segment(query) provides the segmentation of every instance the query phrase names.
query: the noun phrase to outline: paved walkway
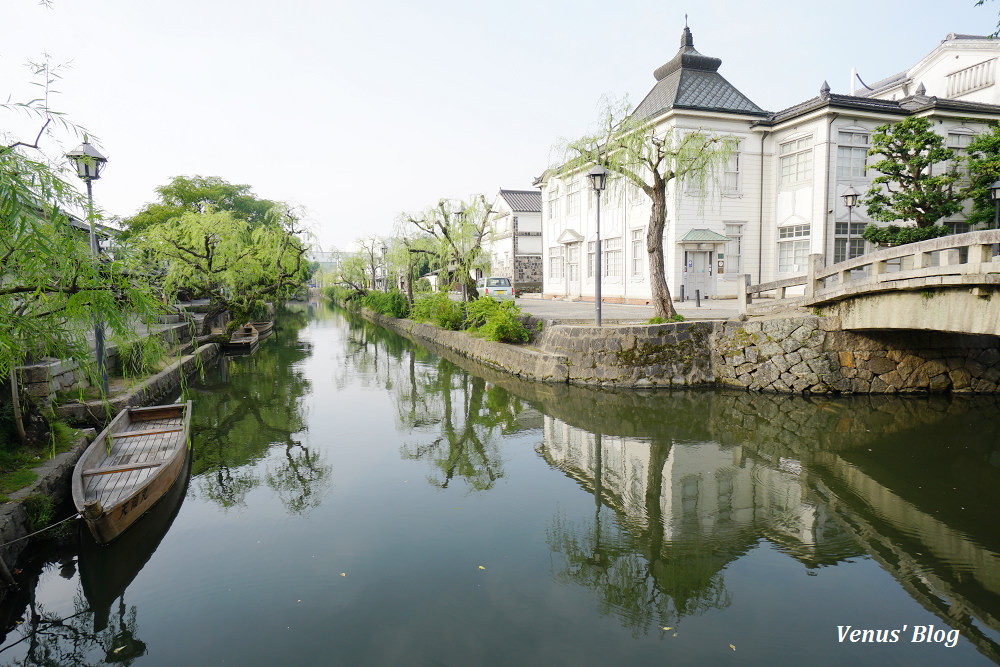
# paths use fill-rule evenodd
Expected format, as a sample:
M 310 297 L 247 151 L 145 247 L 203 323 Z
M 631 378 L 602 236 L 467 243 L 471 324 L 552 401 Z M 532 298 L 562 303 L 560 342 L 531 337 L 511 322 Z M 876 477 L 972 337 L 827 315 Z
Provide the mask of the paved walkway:
M 523 311 L 543 319 L 550 319 L 568 322 L 593 322 L 595 315 L 595 304 L 591 301 L 565 301 L 557 299 L 545 299 L 526 297 L 516 299 L 517 304 Z M 738 313 L 737 301 L 733 299 L 723 300 L 702 300 L 699 308 L 694 301 L 674 302 L 675 308 L 687 320 L 723 320 L 735 317 Z M 653 307 L 646 305 L 634 305 L 602 303 L 602 323 L 635 322 L 645 322 L 653 317 Z

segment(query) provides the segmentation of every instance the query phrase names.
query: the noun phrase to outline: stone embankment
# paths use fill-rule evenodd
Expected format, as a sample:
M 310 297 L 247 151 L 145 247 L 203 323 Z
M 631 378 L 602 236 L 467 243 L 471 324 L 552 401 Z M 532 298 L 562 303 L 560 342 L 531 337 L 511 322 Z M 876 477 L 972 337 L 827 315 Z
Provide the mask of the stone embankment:
M 419 341 L 429 341 L 516 376 L 538 381 L 628 388 L 726 386 L 781 393 L 942 393 L 946 392 L 993 393 L 998 391 L 1000 360 L 996 337 L 932 332 L 843 332 L 839 318 L 808 315 L 749 321 L 705 322 L 594 327 L 548 323 L 527 347 L 494 343 L 426 324 L 388 318 L 364 310 L 364 317 Z
M 68 500 L 72 470 L 79 457 L 96 434 L 96 429 L 86 429 L 85 434 L 69 451 L 59 454 L 34 469 L 38 477 L 31 485 L 8 495 L 11 500 L 0 507 L 0 577 L 6 567 L 11 567 L 29 543 L 28 535 L 44 526 L 34 526 L 25 505 L 24 499 L 34 496 L 46 497 L 53 508 L 59 508 Z M 111 397 L 108 402 L 94 401 L 62 405 L 56 409 L 57 415 L 74 423 L 93 423 L 102 424 L 126 407 L 152 404 L 164 398 L 168 392 L 177 390 L 185 377 L 196 371 L 205 363 L 219 355 L 220 346 L 213 343 L 194 348 L 198 343 L 192 342 L 191 352 L 152 377 L 135 385 L 119 395 Z M 55 516 L 56 521 L 66 516 Z

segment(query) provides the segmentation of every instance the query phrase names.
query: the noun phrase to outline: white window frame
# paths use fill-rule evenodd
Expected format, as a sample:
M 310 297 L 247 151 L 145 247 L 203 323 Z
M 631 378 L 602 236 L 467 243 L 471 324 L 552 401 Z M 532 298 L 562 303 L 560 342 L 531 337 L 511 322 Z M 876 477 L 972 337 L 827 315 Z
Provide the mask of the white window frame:
M 813 138 L 811 134 L 779 144 L 779 184 L 784 185 L 791 185 L 803 183 L 808 181 L 812 178 L 813 148 Z
M 556 246 L 549 249 L 549 279 L 560 279 L 564 278 L 564 267 L 563 248 L 560 246 Z
M 742 193 L 741 160 L 741 152 L 742 142 L 737 142 L 735 149 L 723 169 L 722 191 L 724 195 L 738 195 Z
M 606 239 L 602 243 L 602 252 L 603 276 L 610 278 L 621 278 L 622 274 L 622 237 L 619 236 Z
M 866 241 L 861 237 L 868 223 L 851 221 L 851 252 L 849 258 L 847 255 L 847 222 L 836 222 L 834 226 L 834 264 L 848 259 L 852 259 L 865 254 L 867 247 Z
M 810 252 L 810 227 L 808 223 L 783 226 L 778 228 L 778 273 L 800 273 L 806 271 L 808 267 L 808 256 Z
M 737 276 L 743 273 L 742 248 L 744 240 L 744 235 L 746 227 L 746 222 L 742 221 L 724 221 L 725 230 L 725 234 L 729 240 L 725 246 L 723 261 L 724 265 L 723 277 L 727 279 L 733 279 Z
M 572 180 L 567 187 L 567 208 L 566 212 L 567 216 L 578 215 L 580 214 L 580 204 L 581 200 L 580 191 L 580 180 Z
M 838 133 L 837 164 L 837 179 L 844 179 L 862 178 L 866 175 L 865 168 L 867 161 L 868 151 L 870 147 L 870 132 L 860 129 L 840 129 Z
M 643 274 L 644 244 L 644 228 L 630 229 L 631 249 L 631 276 L 640 278 Z

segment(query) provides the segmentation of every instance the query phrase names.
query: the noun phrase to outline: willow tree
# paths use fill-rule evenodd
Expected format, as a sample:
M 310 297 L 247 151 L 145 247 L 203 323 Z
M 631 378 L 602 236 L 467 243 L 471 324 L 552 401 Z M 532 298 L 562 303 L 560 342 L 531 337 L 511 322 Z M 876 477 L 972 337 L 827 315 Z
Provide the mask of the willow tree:
M 33 102 L 0 104 L 0 109 L 38 119 L 38 135 L 21 140 L 0 132 L 0 377 L 9 379 L 20 440 L 26 437 L 20 419 L 21 398 L 14 369 L 30 358 L 51 357 L 74 360 L 86 369 L 94 359 L 87 337 L 93 318 L 103 321 L 117 339 L 134 340 L 136 320 L 151 324 L 163 310 L 124 249 L 95 257 L 91 252 L 86 225 L 70 211 L 89 212 L 87 198 L 62 174 L 66 161 L 62 156 L 49 156 L 44 142 L 55 130 L 73 137 L 83 132 L 48 107 L 47 92 L 52 75 L 47 64 L 34 67 L 47 93 Z
M 287 296 L 291 290 L 302 285 L 308 277 L 307 263 L 303 257 L 309 248 L 297 224 L 297 218 L 285 206 L 276 206 L 271 211 L 268 221 L 256 226 L 225 211 L 189 212 L 148 227 L 139 236 L 139 247 L 148 252 L 163 271 L 163 290 L 168 293 L 187 291 L 195 298 L 209 299 L 209 309 L 204 321 L 202 335 L 210 334 L 212 322 L 217 315 L 228 310 L 232 317 L 230 324 L 231 330 L 249 319 L 254 309 L 265 299 Z
M 482 242 L 490 228 L 488 222 L 490 208 L 483 194 L 473 196 L 467 201 L 440 200 L 437 205 L 419 214 L 404 214 L 405 221 L 419 234 L 426 235 L 438 255 L 442 270 L 453 270 L 457 275 L 457 280 L 464 286 L 467 300 L 478 298 L 475 279 L 472 275 L 472 270 L 485 268 Z
M 686 180 L 703 189 L 710 181 L 717 181 L 723 167 L 731 156 L 736 144 L 735 138 L 701 131 L 659 126 L 653 119 L 636 117 L 627 101 L 606 100 L 599 124 L 600 130 L 566 144 L 565 162 L 554 171 L 560 177 L 584 173 L 590 165 L 600 164 L 608 170 L 610 182 L 619 184 L 617 190 L 624 200 L 624 194 L 631 187 L 641 190 L 652 203 L 646 233 L 646 242 L 654 315 L 667 320 L 676 314 L 665 275 L 663 240 L 667 211 L 667 187 L 672 180 Z

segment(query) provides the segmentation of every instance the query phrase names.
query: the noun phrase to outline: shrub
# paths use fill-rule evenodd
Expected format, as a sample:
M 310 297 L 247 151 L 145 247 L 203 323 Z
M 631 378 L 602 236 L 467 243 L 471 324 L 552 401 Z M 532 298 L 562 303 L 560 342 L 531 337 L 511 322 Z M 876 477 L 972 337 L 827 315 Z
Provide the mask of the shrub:
M 159 364 L 166 353 L 164 345 L 157 337 L 146 337 L 123 343 L 118 346 L 119 361 L 121 370 L 123 376 L 144 376 L 152 374 L 159 370 Z
M 664 318 L 660 317 L 654 317 L 649 319 L 647 323 L 652 325 L 665 323 L 666 321 Z
M 685 317 L 678 313 L 676 313 L 670 317 L 668 321 L 671 322 L 681 322 L 685 321 Z
M 486 323 L 479 328 L 480 332 L 490 341 L 510 343 L 523 343 L 529 341 L 529 333 L 522 323 L 517 319 L 513 309 L 503 308 L 492 314 Z
M 951 229 L 943 225 L 934 225 L 926 227 L 907 226 L 901 227 L 894 225 L 889 225 L 885 227 L 880 227 L 870 223 L 865 229 L 862 236 L 866 240 L 885 246 L 894 246 L 922 241 L 947 235 L 951 233 Z
M 409 306 L 406 296 L 398 290 L 395 289 L 388 292 L 372 292 L 366 295 L 362 298 L 361 302 L 364 307 L 381 314 L 396 318 L 406 318 L 409 314 Z
M 529 340 L 529 333 L 517 317 L 521 314 L 521 309 L 509 300 L 500 301 L 487 295 L 467 304 L 467 327 L 472 328 L 478 328 L 480 333 L 489 340 L 498 342 L 515 343 L 522 343 Z
M 463 318 L 461 304 L 451 300 L 446 293 L 436 292 L 421 296 L 415 299 L 411 315 L 414 320 L 431 322 L 443 328 L 451 330 L 458 330 L 462 328 Z
M 432 291 L 432 286 L 430 282 L 427 278 L 419 278 L 414 284 L 413 288 L 416 293 L 426 293 Z

